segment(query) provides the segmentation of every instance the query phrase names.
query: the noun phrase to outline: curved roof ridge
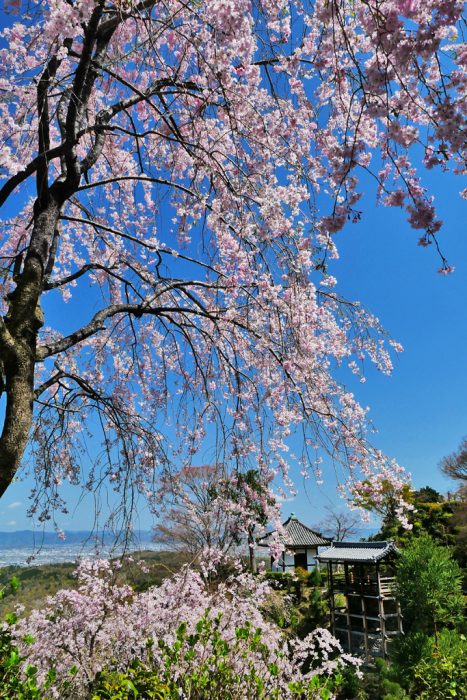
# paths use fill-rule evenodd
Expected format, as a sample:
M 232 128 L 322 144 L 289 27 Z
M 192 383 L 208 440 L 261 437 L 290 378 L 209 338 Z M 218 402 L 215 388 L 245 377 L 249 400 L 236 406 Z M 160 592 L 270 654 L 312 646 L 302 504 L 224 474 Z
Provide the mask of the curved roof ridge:
M 371 562 L 379 561 L 389 555 L 397 553 L 397 549 L 393 540 L 386 541 L 366 542 L 332 542 L 330 547 L 318 555 L 317 559 L 321 561 L 336 561 Z
M 366 541 L 362 542 L 344 541 L 333 541 L 331 545 L 341 548 L 356 548 L 364 546 L 366 548 L 373 548 L 377 549 L 386 547 L 392 543 L 393 543 L 393 540 L 388 540 L 382 541 Z
M 296 515 L 293 514 L 282 524 L 283 532 L 279 534 L 279 540 L 283 543 L 285 547 L 311 547 L 330 545 L 332 540 L 323 538 L 321 534 L 299 521 Z M 259 546 L 267 546 L 275 531 L 273 531 L 258 539 Z

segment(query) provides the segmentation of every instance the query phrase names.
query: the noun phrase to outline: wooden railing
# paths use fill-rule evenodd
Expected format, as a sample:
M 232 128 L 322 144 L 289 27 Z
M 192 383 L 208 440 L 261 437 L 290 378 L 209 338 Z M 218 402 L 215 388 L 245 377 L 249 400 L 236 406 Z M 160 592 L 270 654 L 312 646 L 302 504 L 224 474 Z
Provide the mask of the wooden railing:
M 388 576 L 386 577 L 380 577 L 380 591 L 382 595 L 394 595 L 394 577 Z
M 362 593 L 368 595 L 376 595 L 380 594 L 384 596 L 390 596 L 394 594 L 394 578 L 390 576 L 379 577 L 380 587 L 378 592 L 378 578 L 375 576 L 365 576 L 361 577 L 354 575 L 348 577 L 347 582 L 344 574 L 338 573 L 333 573 L 332 581 L 334 590 L 345 592 L 349 592 Z

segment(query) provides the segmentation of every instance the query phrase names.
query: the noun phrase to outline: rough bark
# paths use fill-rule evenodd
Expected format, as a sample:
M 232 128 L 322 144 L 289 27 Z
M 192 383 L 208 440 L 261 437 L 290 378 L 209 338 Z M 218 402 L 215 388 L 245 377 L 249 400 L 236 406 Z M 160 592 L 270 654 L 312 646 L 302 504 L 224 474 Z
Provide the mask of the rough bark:
M 4 319 L 0 319 L 0 366 L 2 377 L 2 389 L 6 396 L 5 420 L 0 441 L 0 497 L 4 493 L 14 477 L 26 447 L 32 422 L 34 386 L 34 371 L 36 359 L 37 335 L 44 322 L 40 305 L 40 296 L 43 289 L 53 239 L 60 212 L 59 204 L 54 199 L 50 199 L 43 208 L 36 201 L 35 214 L 35 221 L 30 244 L 23 267 L 17 276 L 15 288 L 8 298 L 9 310 Z
M 35 172 L 37 196 L 34 208 L 33 228 L 23 266 L 20 258 L 17 262 L 16 286 L 8 299 L 9 309 L 4 319 L 0 318 L 0 391 L 6 394 L 5 418 L 0 443 L 0 498 L 13 480 L 27 445 L 32 422 L 34 393 L 34 364 L 40 360 L 37 353 L 37 336 L 43 322 L 40 300 L 47 278 L 53 268 L 57 242 L 59 217 L 63 204 L 78 189 L 82 174 L 93 165 L 102 148 L 103 134 L 98 131 L 94 145 L 84 162 L 80 164 L 76 151 L 80 135 L 79 127 L 97 75 L 97 69 L 93 62 L 101 58 L 121 18 L 117 15 L 112 23 L 105 23 L 100 27 L 104 2 L 98 1 L 85 31 L 82 50 L 69 99 L 64 132 L 64 142 L 58 148 L 50 149 L 50 128 L 49 95 L 60 61 L 55 55 L 50 58 L 37 84 L 38 126 L 38 155 L 30 165 L 7 185 L 6 197 L 25 176 Z M 62 175 L 49 187 L 49 159 L 61 155 L 63 162 Z M 64 40 L 65 48 L 71 48 L 71 39 Z

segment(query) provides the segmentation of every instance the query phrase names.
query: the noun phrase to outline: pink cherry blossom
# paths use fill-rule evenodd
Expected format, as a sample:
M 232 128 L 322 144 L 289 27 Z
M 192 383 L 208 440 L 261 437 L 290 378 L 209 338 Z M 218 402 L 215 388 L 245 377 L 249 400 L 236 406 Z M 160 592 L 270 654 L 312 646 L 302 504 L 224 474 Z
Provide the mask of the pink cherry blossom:
M 22 461 L 36 472 L 31 511 L 42 521 L 64 508 L 60 485 L 81 483 L 90 493 L 100 485 L 119 494 L 125 524 L 137 493 L 157 507 L 160 475 L 185 469 L 206 452 L 235 475 L 257 467 L 272 490 L 291 486 L 287 468 L 295 461 L 303 474 L 315 474 L 316 465 L 306 446 L 311 442 L 355 479 L 358 471 L 378 490 L 379 478 L 402 482 L 398 468 L 367 443 L 367 411 L 334 377 L 334 368 L 348 364 L 353 372 L 366 356 L 385 374 L 393 369 L 386 336 L 378 320 L 354 302 L 342 298 L 331 268 L 338 255 L 338 232 L 361 219 L 359 177 L 369 172 L 376 178 L 380 203 L 404 208 L 410 225 L 441 255 L 442 273 L 452 272 L 437 242 L 442 224 L 414 160 L 421 145 L 427 168 L 464 169 L 466 48 L 460 43 L 461 0 L 381 0 L 376 11 L 371 3 L 342 0 L 284 1 L 217 0 L 148 2 L 101 0 L 35 0 L 10 5 L 15 12 L 0 35 L 0 168 L 4 234 L 1 245 L 0 357 L 7 410 L 5 428 L 0 444 L 0 492 L 7 488 Z

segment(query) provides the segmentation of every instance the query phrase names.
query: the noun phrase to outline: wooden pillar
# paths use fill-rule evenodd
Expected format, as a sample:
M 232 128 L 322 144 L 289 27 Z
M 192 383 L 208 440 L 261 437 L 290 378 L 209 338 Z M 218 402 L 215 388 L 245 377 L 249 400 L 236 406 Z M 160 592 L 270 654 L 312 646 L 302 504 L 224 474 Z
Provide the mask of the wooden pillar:
M 363 620 L 364 643 L 365 649 L 365 656 L 368 661 L 369 655 L 368 631 L 368 624 L 366 607 L 365 600 L 364 596 L 362 594 L 361 599 L 361 605 Z
M 352 643 L 351 622 L 350 613 L 349 596 L 347 592 L 346 595 L 346 610 L 347 626 L 348 648 L 349 653 L 352 653 Z
M 380 629 L 381 633 L 382 645 L 383 658 L 386 658 L 387 653 L 386 644 L 386 634 L 384 614 L 384 602 L 381 590 L 381 585 L 379 563 L 377 563 L 376 566 L 377 583 L 378 601 L 379 607 Z
M 352 654 L 352 648 L 351 625 L 350 611 L 349 598 L 349 580 L 348 563 L 344 561 L 344 571 L 345 589 L 346 611 L 347 626 L 348 648 L 348 652 Z
M 328 574 L 330 597 L 330 601 L 331 623 L 331 627 L 334 637 L 336 633 L 335 626 L 335 611 L 334 590 L 334 586 L 332 566 L 332 562 L 330 560 L 327 565 L 328 567 Z
M 396 600 L 396 604 L 398 624 L 398 628 L 399 634 L 403 634 L 402 617 L 401 608 L 400 604 L 398 600 Z

